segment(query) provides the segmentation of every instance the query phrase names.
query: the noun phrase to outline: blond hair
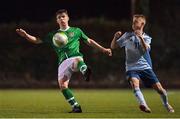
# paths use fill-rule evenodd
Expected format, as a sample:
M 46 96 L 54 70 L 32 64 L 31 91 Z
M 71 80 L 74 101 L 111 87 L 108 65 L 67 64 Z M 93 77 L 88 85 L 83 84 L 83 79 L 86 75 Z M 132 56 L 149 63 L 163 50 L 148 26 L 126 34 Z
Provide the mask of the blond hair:
M 134 15 L 133 16 L 133 20 L 137 18 L 141 18 L 143 21 L 145 25 L 146 23 L 146 17 L 144 15 L 140 14 L 136 14 Z

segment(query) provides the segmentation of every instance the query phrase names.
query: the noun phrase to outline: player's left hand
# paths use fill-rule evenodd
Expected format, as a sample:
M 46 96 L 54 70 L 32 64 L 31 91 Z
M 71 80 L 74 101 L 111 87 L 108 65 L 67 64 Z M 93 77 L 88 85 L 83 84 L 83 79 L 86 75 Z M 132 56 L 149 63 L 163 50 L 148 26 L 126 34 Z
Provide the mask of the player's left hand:
M 143 36 L 143 35 L 142 31 L 138 30 L 136 30 L 134 31 L 136 35 L 140 38 L 144 37 Z
M 109 56 L 112 56 L 112 52 L 110 48 L 106 48 L 106 50 L 105 48 L 103 52 Z

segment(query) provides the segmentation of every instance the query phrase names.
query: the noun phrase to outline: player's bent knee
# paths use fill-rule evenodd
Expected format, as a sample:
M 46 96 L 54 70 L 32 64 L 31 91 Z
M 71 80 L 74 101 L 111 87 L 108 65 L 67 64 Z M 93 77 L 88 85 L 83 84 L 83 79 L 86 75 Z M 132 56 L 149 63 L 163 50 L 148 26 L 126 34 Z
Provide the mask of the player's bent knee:
M 153 87 L 159 94 L 163 94 L 166 93 L 166 90 L 162 87 L 160 83 L 157 83 L 153 85 Z
M 65 83 L 61 83 L 59 86 L 61 90 L 68 88 L 68 85 Z
M 163 89 L 159 89 L 156 91 L 160 94 L 162 94 L 166 95 L 166 90 L 162 88 Z
M 82 61 L 84 60 L 80 57 L 79 57 L 75 58 L 76 63 L 77 62 Z
M 60 89 L 62 90 L 68 88 L 68 82 L 69 82 L 67 77 L 65 75 L 63 78 L 58 80 Z
M 68 86 L 63 84 L 61 85 L 60 86 L 61 91 L 62 90 L 68 88 Z
M 138 88 L 139 88 L 139 80 L 136 78 L 130 78 L 129 81 L 133 89 Z
M 76 57 L 74 60 L 74 62 L 72 66 L 72 70 L 75 72 L 79 71 L 78 70 L 78 64 L 81 60 L 82 61 L 84 60 L 80 57 Z
M 160 94 L 162 94 L 166 93 L 166 90 L 165 89 L 161 87 L 160 89 L 160 87 L 155 90 Z

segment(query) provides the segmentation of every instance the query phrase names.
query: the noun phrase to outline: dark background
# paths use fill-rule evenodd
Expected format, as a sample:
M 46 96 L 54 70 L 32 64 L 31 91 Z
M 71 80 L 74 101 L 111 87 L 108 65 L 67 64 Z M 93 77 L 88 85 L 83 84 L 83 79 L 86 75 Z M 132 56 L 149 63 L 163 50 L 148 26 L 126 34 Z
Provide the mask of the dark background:
M 55 13 L 58 9 L 60 9 L 64 8 L 68 10 L 70 14 L 70 17 L 74 20 L 82 18 L 100 17 L 104 16 L 110 19 L 115 19 L 120 20 L 118 19 L 127 18 L 127 20 L 130 16 L 130 0 L 113 0 L 109 1 L 105 0 L 97 0 L 99 1 L 93 0 L 52 0 L 54 1 L 48 0 L 32 0 L 28 1 L 22 0 L 16 0 L 10 1 L 6 0 L 8 1 L 3 1 L 3 2 L 0 6 L 1 19 L 0 20 L 2 22 L 14 22 L 14 21 L 18 22 L 22 20 L 26 20 L 32 22 L 45 22 L 50 20 L 54 17 Z
M 2 2 L 0 5 L 0 88 L 57 88 L 57 66 L 58 68 L 56 53 L 46 45 L 34 45 L 16 34 L 15 29 L 21 27 L 31 34 L 42 38 L 50 31 L 58 29 L 55 19 L 55 12 L 59 9 L 65 8 L 69 11 L 70 21 L 70 26 L 75 26 L 79 27 L 89 36 L 105 47 L 109 47 L 114 33 L 120 29 L 122 32 L 131 30 L 131 22 L 132 14 L 137 13 L 144 14 L 147 18 L 147 24 L 145 30 L 153 39 L 152 40 L 151 48 L 152 46 L 151 55 L 152 57 L 154 70 L 165 87 L 166 88 L 179 88 L 180 86 L 179 76 L 180 72 L 180 33 L 179 35 L 180 27 L 180 17 L 179 13 L 180 9 L 180 1 L 178 0 L 133 0 L 75 0 L 55 0 L 51 1 L 33 0 L 30 1 L 20 0 L 7 1 Z M 125 78 L 125 58 L 124 49 L 118 49 L 113 51 L 113 57 L 109 57 L 90 47 L 82 43 L 81 47 L 81 51 L 84 55 L 84 58 L 87 64 L 91 66 L 93 70 L 92 80 L 88 83 L 82 80 L 81 74 L 77 73 L 73 75 L 70 85 L 73 87 L 82 88 L 127 88 L 128 84 Z

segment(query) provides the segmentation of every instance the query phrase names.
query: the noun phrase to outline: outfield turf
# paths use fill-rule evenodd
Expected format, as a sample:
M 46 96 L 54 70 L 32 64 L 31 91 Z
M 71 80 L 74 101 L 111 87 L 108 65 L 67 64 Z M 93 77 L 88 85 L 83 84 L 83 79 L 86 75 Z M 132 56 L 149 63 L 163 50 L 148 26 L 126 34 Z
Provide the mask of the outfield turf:
M 159 95 L 155 91 L 151 90 L 143 90 L 146 99 L 148 104 L 152 111 L 150 114 L 142 112 L 139 109 L 135 98 L 133 95 L 131 90 L 87 90 L 83 89 L 79 90 L 73 90 L 75 96 L 78 101 L 81 105 L 84 112 L 79 114 L 66 113 L 71 110 L 70 106 L 68 104 L 65 100 L 61 93 L 58 89 L 50 90 L 37 90 L 0 90 L 0 118 L 16 118 L 14 117 L 22 118 L 27 118 L 25 117 L 34 118 L 55 118 L 53 117 L 60 118 L 100 118 L 124 118 L 128 117 L 129 118 L 133 117 L 140 118 L 138 117 L 145 118 L 156 118 L 154 117 L 163 118 L 175 118 L 180 117 L 180 90 L 168 90 L 169 99 L 175 110 L 175 113 L 171 114 L 166 111 L 162 105 Z

